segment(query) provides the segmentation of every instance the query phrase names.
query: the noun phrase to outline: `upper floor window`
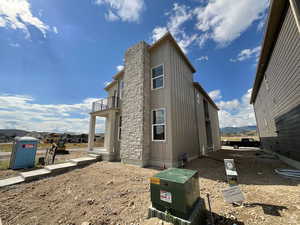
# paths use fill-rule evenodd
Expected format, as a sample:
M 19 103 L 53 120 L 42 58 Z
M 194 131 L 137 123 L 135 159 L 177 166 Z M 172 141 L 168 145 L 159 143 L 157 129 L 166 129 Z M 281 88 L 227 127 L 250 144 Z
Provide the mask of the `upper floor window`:
M 159 66 L 152 68 L 151 72 L 152 84 L 152 89 L 156 89 L 163 88 L 164 86 L 164 67 L 163 65 L 159 65 Z
M 165 109 L 158 109 L 152 111 L 152 140 L 155 141 L 164 141 L 165 139 L 165 125 L 166 127 L 165 118 Z

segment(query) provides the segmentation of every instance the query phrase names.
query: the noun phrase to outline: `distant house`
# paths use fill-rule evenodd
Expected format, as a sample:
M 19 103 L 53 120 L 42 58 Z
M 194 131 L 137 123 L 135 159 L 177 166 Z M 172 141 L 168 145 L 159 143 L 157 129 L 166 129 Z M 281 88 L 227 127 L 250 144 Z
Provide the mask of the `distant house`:
M 267 26 L 257 70 L 251 98 L 251 102 L 254 106 L 258 129 L 263 148 L 270 150 L 290 158 L 300 161 L 300 0 L 273 0 L 271 3 Z
M 220 140 L 218 114 L 218 108 L 199 83 L 193 81 L 193 76 L 195 69 L 169 32 L 168 33 L 151 46 L 143 41 L 126 50 L 124 69 L 115 75 L 114 80 L 104 88 L 108 93 L 109 98 L 94 103 L 90 117 L 89 150 L 99 153 L 105 160 L 120 160 L 125 163 L 147 166 L 176 167 L 181 158 L 194 159 L 209 151 L 220 150 Z M 97 116 L 106 118 L 106 123 L 104 145 L 105 149 L 97 151 L 94 147 L 95 125 Z

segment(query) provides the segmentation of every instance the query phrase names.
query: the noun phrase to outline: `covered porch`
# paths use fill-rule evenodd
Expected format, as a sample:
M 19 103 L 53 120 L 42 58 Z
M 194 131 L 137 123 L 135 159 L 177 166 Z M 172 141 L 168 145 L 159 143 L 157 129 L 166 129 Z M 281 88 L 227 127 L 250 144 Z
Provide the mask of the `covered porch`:
M 120 109 L 119 108 L 119 99 L 114 96 L 92 103 L 92 110 L 90 114 L 89 134 L 88 143 L 88 152 L 94 154 L 101 155 L 103 160 L 108 161 L 112 161 L 119 160 L 120 156 L 118 143 L 118 139 L 117 122 Z M 96 147 L 95 144 L 96 125 L 97 117 L 104 117 L 105 119 L 104 147 Z

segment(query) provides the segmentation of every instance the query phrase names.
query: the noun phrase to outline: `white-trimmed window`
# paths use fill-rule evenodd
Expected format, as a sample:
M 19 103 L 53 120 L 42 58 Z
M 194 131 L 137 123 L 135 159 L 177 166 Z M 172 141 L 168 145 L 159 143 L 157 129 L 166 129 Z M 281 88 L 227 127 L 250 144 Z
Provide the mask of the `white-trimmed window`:
M 166 128 L 165 109 L 163 108 L 161 109 L 157 109 L 152 111 L 152 140 L 155 141 L 164 141 L 166 137 Z
M 122 116 L 119 116 L 118 131 L 118 140 L 121 140 L 121 136 L 122 132 L 121 134 L 122 130 Z
M 156 89 L 163 88 L 164 86 L 164 68 L 163 64 L 152 68 L 151 73 L 151 86 L 153 90 Z

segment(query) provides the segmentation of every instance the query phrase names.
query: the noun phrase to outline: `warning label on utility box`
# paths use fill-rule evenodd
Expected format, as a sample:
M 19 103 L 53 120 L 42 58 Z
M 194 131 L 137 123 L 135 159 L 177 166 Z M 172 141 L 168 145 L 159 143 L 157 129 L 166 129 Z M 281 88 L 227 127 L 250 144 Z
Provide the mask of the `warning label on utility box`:
M 23 144 L 23 146 L 21 147 L 26 148 L 34 148 L 34 144 Z
M 172 194 L 169 192 L 165 192 L 167 191 L 160 190 L 160 200 L 170 203 L 172 203 Z

